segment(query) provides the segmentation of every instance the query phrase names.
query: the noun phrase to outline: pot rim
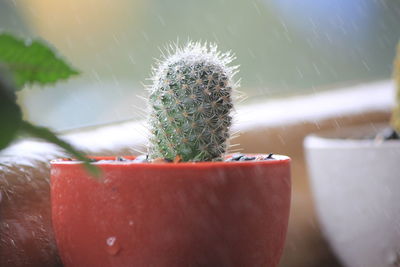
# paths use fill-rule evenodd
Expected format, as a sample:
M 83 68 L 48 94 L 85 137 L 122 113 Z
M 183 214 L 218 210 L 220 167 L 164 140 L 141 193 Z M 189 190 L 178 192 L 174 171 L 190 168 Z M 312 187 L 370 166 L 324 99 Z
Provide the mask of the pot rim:
M 328 131 L 322 131 L 318 133 L 314 133 L 309 135 L 305 138 L 303 143 L 305 148 L 307 149 L 311 148 L 315 149 L 338 148 L 385 148 L 400 148 L 400 140 L 376 140 L 373 138 L 368 138 L 368 136 L 375 135 L 381 130 L 390 126 L 387 124 L 362 124 L 357 126 L 345 127 Z
M 337 147 L 344 148 L 361 147 L 370 148 L 374 147 L 375 148 L 382 148 L 395 147 L 400 149 L 400 140 L 390 140 L 380 141 L 365 139 L 345 139 L 315 135 L 310 135 L 305 138 L 304 143 L 305 148 L 339 148 Z
M 223 167 L 242 165 L 248 166 L 261 165 L 267 165 L 286 164 L 291 162 L 291 160 L 288 156 L 276 154 L 273 153 L 274 159 L 263 160 L 253 161 L 233 161 L 229 162 L 223 161 L 217 161 L 213 162 L 207 161 L 199 162 L 159 163 L 152 163 L 148 162 L 140 163 L 128 161 L 126 162 L 122 161 L 108 162 L 92 162 L 93 165 L 98 166 L 127 166 L 148 167 L 152 166 L 157 167 L 184 168 L 188 167 L 193 168 L 202 168 Z M 82 161 L 75 160 L 71 160 L 67 158 L 60 158 L 49 161 L 52 166 L 67 165 L 82 165 Z M 90 158 L 101 160 L 114 160 L 117 156 L 87 156 Z M 256 156 L 260 155 L 265 157 L 269 154 L 253 154 L 249 153 L 243 155 L 250 156 Z M 122 156 L 128 159 L 132 159 L 136 158 L 136 156 Z M 229 156 L 233 154 L 229 154 Z

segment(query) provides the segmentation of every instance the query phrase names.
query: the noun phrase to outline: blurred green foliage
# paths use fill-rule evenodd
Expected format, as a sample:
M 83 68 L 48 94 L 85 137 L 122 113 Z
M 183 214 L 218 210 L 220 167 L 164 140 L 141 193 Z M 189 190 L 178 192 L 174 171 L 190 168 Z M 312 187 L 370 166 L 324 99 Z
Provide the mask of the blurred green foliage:
M 11 85 L 11 83 L 6 80 L 6 75 L 5 70 L 2 70 L 0 74 L 0 128 L 1 126 L 0 135 L 0 150 L 8 146 L 13 139 L 16 135 L 20 127 L 22 120 L 22 113 L 19 107 L 16 103 L 15 89 Z
M 54 83 L 60 80 L 69 78 L 70 76 L 79 74 L 79 72 L 68 65 L 53 52 L 47 45 L 40 41 L 22 40 L 16 38 L 10 34 L 4 33 L 0 35 L 0 61 L 7 66 L 7 67 L 13 75 L 17 89 L 21 89 L 26 85 L 36 83 L 42 85 Z
M 2 33 L 0 37 L 0 125 L 1 129 L 0 134 L 0 150 L 6 148 L 20 134 L 25 134 L 42 139 L 55 144 L 67 151 L 79 160 L 83 161 L 85 165 L 93 174 L 98 174 L 98 169 L 89 164 L 90 160 L 85 157 L 83 153 L 75 149 L 68 143 L 61 139 L 49 129 L 37 126 L 23 120 L 21 110 L 17 103 L 16 91 L 23 89 L 26 84 L 36 83 L 41 85 L 54 83 L 58 81 L 79 73 L 69 66 L 61 59 L 55 56 L 55 53 L 47 46 L 43 43 L 36 41 L 28 43 L 7 33 Z

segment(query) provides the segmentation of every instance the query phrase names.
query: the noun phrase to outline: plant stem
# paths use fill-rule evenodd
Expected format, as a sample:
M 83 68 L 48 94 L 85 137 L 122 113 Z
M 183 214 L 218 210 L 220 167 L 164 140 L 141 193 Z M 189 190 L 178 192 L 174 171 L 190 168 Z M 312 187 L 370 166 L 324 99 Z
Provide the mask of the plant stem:
M 100 173 L 100 169 L 94 165 L 90 164 L 90 159 L 86 157 L 83 153 L 77 150 L 69 143 L 59 138 L 57 135 L 47 128 L 34 125 L 29 122 L 23 120 L 21 124 L 21 130 L 27 133 L 32 136 L 42 139 L 57 145 L 72 155 L 78 160 L 82 161 L 86 169 L 95 177 L 99 177 Z

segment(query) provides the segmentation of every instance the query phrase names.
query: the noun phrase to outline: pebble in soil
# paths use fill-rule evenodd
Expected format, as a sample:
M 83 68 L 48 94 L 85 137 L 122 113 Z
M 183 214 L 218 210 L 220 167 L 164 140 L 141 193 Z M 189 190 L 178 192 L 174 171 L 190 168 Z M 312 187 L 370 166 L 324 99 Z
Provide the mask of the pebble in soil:
M 255 161 L 270 160 L 274 159 L 273 155 L 272 153 L 268 154 L 269 155 L 265 157 L 264 155 L 249 156 L 241 153 L 237 153 L 239 154 L 235 154 L 225 160 L 226 162 L 245 161 Z

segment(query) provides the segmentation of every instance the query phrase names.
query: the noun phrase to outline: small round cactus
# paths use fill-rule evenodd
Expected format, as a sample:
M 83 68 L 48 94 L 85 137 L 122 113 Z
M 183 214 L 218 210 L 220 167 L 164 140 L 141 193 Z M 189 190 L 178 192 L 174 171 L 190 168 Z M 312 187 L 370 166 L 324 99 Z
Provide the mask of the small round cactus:
M 392 126 L 397 133 L 400 134 L 400 42 L 397 48 L 397 55 L 394 64 L 394 75 L 396 90 L 397 88 L 396 95 L 396 105 L 394 109 L 392 114 L 391 121 Z
M 149 88 L 150 93 L 149 100 L 150 112 L 149 125 L 151 135 L 148 149 L 149 157 L 153 159 L 160 157 L 170 159 L 178 158 L 183 161 L 207 161 L 220 160 L 227 149 L 230 128 L 232 121 L 231 112 L 233 107 L 232 98 L 232 92 L 238 84 L 233 81 L 233 77 L 237 71 L 237 66 L 228 66 L 234 58 L 230 52 L 224 53 L 218 52 L 216 45 L 211 45 L 189 42 L 184 47 L 170 46 L 169 50 L 153 69 L 152 84 Z

